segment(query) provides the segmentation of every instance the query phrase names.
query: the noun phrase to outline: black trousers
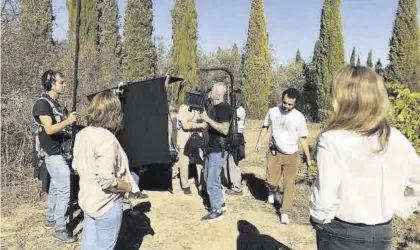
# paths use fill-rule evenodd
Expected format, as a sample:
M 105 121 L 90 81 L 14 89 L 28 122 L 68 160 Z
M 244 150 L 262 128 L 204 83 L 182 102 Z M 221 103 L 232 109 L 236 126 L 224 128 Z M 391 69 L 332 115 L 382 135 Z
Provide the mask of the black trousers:
M 314 224 L 316 231 L 317 249 L 322 250 L 357 250 L 391 250 L 392 244 L 392 221 L 387 222 L 382 224 L 374 225 L 354 224 L 343 221 L 337 218 L 334 218 L 331 223 L 325 224 Z

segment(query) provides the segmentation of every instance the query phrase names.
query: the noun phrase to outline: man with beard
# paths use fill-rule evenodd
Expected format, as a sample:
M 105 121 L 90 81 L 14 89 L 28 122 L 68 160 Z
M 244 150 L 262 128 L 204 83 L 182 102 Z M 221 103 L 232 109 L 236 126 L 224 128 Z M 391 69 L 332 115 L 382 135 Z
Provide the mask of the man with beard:
M 280 210 L 281 218 L 281 223 L 289 225 L 290 221 L 287 214 L 291 211 L 295 190 L 295 179 L 300 161 L 300 155 L 298 151 L 298 140 L 300 143 L 306 156 L 308 168 L 311 164 L 311 159 L 307 140 L 308 130 L 305 118 L 303 114 L 294 108 L 299 94 L 297 90 L 293 88 L 289 88 L 284 91 L 282 95 L 282 104 L 269 110 L 264 121 L 264 123 L 259 135 L 255 151 L 258 152 L 260 147 L 260 139 L 265 137 L 269 127 L 272 126 L 272 133 L 269 142 L 269 151 L 267 154 L 267 179 L 269 190 L 268 203 L 274 204 L 274 195 L 277 185 L 281 185 L 281 178 L 283 175 L 283 197 L 282 206 Z

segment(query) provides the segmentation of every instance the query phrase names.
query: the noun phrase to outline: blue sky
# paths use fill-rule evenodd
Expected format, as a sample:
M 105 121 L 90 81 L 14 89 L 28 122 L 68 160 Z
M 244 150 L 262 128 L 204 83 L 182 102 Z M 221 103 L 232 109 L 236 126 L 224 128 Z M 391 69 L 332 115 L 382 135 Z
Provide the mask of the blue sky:
M 265 11 L 270 43 L 274 51 L 276 65 L 284 64 L 293 59 L 298 48 L 305 59 L 309 59 L 312 55 L 314 45 L 319 35 L 320 16 L 324 0 L 265 0 Z M 353 45 L 356 47 L 356 52 L 360 57 L 363 65 L 366 61 L 368 52 L 372 48 L 374 60 L 380 57 L 384 66 L 387 62 L 388 45 L 392 30 L 392 26 L 399 0 L 343 0 L 341 6 L 346 60 L 349 60 Z M 247 36 L 248 22 L 251 4 L 251 0 L 195 0 L 198 14 L 199 47 L 206 52 L 216 51 L 217 47 L 229 48 L 235 43 L 241 48 L 245 45 Z M 168 45 L 172 43 L 171 36 L 172 36 L 170 11 L 174 4 L 174 0 L 154 0 L 154 35 L 162 37 Z M 54 28 L 54 38 L 59 39 L 65 39 L 68 28 L 68 17 L 65 0 L 53 0 L 53 6 L 56 17 L 56 24 Z M 118 0 L 121 24 L 123 24 L 125 5 L 125 0 Z

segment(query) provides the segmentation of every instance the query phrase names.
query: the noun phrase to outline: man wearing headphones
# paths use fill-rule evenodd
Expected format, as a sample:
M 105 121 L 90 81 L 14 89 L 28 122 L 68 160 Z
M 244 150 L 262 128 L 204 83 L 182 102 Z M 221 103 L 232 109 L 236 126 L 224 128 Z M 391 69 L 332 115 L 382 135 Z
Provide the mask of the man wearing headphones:
M 60 95 L 64 92 L 66 84 L 64 79 L 64 75 L 60 72 L 49 70 L 41 76 L 42 85 L 45 91 L 41 98 L 37 100 L 33 107 L 33 116 L 42 129 L 39 135 L 40 148 L 45 152 L 45 164 L 51 179 L 48 197 L 48 208 L 44 225 L 45 229 L 55 229 L 54 237 L 58 240 L 64 243 L 73 243 L 77 239 L 69 237 L 66 227 L 66 212 L 68 207 L 70 196 L 70 170 L 68 164 L 61 154 L 61 145 L 67 136 L 64 132 L 72 123 L 76 121 L 76 113 L 72 112 L 67 116 L 57 101 Z

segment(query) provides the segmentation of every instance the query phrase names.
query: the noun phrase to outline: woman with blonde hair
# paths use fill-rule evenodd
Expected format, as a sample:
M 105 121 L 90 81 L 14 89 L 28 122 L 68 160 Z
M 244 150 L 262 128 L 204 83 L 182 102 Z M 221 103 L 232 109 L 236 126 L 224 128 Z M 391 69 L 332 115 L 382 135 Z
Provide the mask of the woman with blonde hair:
M 389 114 L 390 104 L 388 100 L 387 91 L 380 76 L 372 69 L 365 67 L 345 66 L 338 71 L 334 78 L 331 89 L 333 113 L 325 128 L 320 135 L 317 147 L 317 156 L 318 170 L 316 184 L 311 197 L 310 208 L 311 222 L 316 230 L 317 245 L 319 249 L 391 249 L 392 243 L 392 219 L 394 214 L 406 219 L 409 215 L 420 208 L 420 159 L 413 147 L 404 135 L 389 124 Z M 404 195 L 407 186 L 413 189 L 410 195 Z
M 127 156 L 118 141 L 114 134 L 119 130 L 121 122 L 121 105 L 118 97 L 109 91 L 98 93 L 93 99 L 87 110 L 86 120 L 88 126 L 80 131 L 77 135 L 75 141 L 73 167 L 79 174 L 80 178 L 79 204 L 84 213 L 84 224 L 81 249 L 114 249 L 117 241 L 122 219 L 123 211 L 123 204 L 122 199 L 125 192 L 138 193 L 139 189 L 135 183 L 130 173 Z

